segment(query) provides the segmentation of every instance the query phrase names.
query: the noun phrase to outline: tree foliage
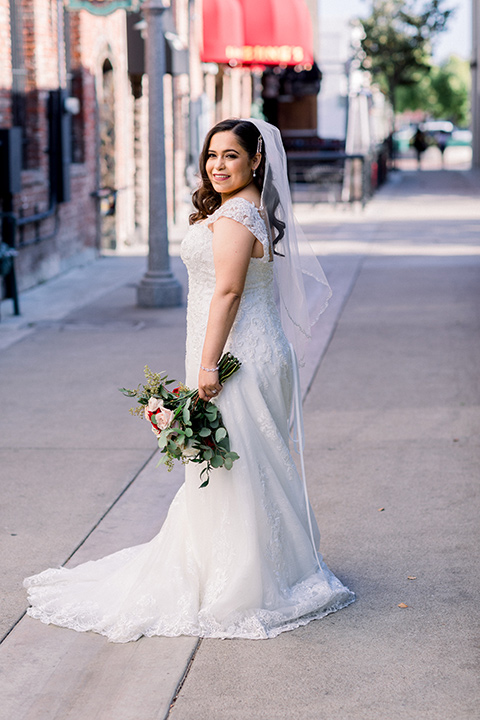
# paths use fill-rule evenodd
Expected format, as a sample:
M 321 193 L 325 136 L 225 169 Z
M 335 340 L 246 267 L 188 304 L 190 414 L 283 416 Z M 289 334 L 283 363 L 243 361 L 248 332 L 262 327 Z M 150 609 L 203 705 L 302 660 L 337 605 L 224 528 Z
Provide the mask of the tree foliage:
M 471 79 L 469 62 L 452 55 L 450 58 L 439 66 L 432 66 L 430 73 L 422 77 L 419 82 L 413 85 L 401 86 L 397 89 L 397 111 L 402 112 L 409 110 L 422 110 L 432 118 L 449 120 L 459 127 L 468 127 L 470 120 L 470 89 Z
M 430 71 L 432 46 L 435 36 L 444 30 L 453 9 L 443 9 L 444 0 L 429 0 L 421 4 L 419 0 L 372 0 L 372 11 L 369 17 L 361 19 L 365 35 L 362 41 L 362 49 L 365 55 L 362 61 L 362 67 L 371 72 L 374 79 L 387 94 L 395 111 L 397 88 L 416 84 Z

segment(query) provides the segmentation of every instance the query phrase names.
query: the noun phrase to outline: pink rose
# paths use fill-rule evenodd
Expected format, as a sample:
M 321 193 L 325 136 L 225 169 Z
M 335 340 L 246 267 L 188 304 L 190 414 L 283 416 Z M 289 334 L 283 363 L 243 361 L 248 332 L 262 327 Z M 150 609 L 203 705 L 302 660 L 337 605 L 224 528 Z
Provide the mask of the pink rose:
M 172 422 L 174 415 L 174 411 L 171 410 L 164 407 L 161 407 L 154 415 L 156 420 L 157 426 L 160 430 L 162 430 L 170 426 Z
M 174 411 L 164 407 L 162 400 L 155 398 L 150 398 L 149 402 L 145 409 L 145 417 L 152 423 L 152 430 L 156 436 L 159 436 L 161 431 L 171 426 L 174 414 Z M 155 422 L 152 421 L 154 417 Z

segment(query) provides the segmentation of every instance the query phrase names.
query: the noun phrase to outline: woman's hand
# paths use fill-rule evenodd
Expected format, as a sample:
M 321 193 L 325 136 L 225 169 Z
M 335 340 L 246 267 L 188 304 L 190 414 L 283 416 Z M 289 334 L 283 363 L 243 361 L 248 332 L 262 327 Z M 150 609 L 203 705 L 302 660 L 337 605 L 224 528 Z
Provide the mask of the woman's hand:
M 203 400 L 208 402 L 213 398 L 218 397 L 218 395 L 222 389 L 222 386 L 219 382 L 219 375 L 218 370 L 210 372 L 200 369 L 198 380 L 198 387 L 199 397 Z

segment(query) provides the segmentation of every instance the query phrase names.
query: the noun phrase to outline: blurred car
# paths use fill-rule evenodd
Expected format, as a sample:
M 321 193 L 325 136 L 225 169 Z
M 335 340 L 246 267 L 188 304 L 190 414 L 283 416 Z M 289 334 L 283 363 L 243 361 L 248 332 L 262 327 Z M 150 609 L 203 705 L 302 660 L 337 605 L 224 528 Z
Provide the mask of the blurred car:
M 471 130 L 467 129 L 455 129 L 452 133 L 449 145 L 462 146 L 471 146 L 472 142 L 472 134 Z
M 420 129 L 424 132 L 429 134 L 433 136 L 437 133 L 441 132 L 446 134 L 451 135 L 455 128 L 452 122 L 448 121 L 440 120 L 428 120 L 420 123 Z

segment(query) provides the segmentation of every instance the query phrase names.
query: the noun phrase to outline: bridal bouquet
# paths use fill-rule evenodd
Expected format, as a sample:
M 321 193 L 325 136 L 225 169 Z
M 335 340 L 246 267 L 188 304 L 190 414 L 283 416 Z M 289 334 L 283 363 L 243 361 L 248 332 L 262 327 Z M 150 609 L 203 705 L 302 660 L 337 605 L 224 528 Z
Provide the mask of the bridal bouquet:
M 171 471 L 175 460 L 181 460 L 184 464 L 188 462 L 207 463 L 199 476 L 204 480 L 200 487 L 208 486 L 211 469 L 222 467 L 230 471 L 234 462 L 239 456 L 230 450 L 230 444 L 227 430 L 223 424 L 221 414 L 215 404 L 201 400 L 197 390 L 191 390 L 182 384 L 170 391 L 167 386 L 175 382 L 162 373 L 154 373 L 146 366 L 144 370 L 147 384 L 137 386 L 136 390 L 121 388 L 121 392 L 128 397 L 135 397 L 139 406 L 130 410 L 131 414 L 143 416 L 151 423 L 152 429 L 158 440 L 158 446 L 163 454 L 159 464 L 165 464 Z M 225 353 L 219 363 L 219 380 L 221 384 L 239 369 L 242 363 L 231 354 Z

